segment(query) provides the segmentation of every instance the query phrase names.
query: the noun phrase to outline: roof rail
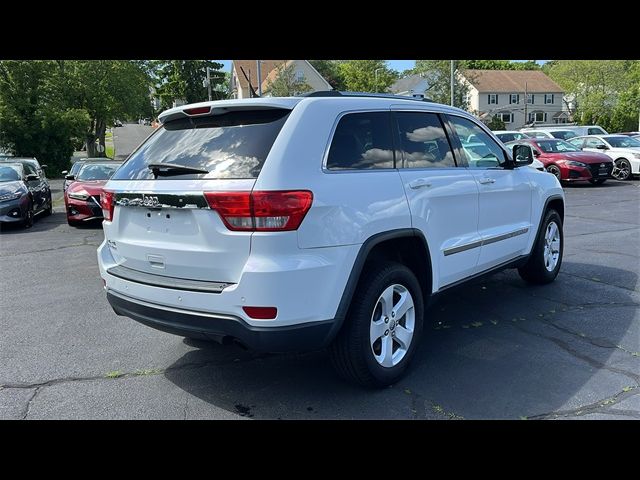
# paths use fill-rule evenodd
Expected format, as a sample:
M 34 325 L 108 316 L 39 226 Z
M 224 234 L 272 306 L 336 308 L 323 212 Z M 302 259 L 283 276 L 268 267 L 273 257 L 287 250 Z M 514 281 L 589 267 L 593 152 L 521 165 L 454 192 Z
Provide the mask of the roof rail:
M 379 93 L 361 92 L 348 92 L 333 90 L 327 90 L 325 91 L 316 91 L 300 95 L 303 97 L 360 97 L 385 98 L 403 100 L 423 101 L 428 102 L 434 102 L 430 99 L 425 97 L 423 98 L 412 97 L 400 95 Z

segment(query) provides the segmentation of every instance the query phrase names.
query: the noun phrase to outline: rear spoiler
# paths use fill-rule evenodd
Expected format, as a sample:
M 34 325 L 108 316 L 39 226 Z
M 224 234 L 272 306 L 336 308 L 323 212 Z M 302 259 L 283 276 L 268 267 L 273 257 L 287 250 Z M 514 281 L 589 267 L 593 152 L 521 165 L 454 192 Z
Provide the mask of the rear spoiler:
M 245 103 L 226 106 L 214 105 L 205 105 L 201 106 L 185 105 L 184 108 L 172 109 L 162 113 L 158 118 L 161 123 L 166 123 L 177 119 L 202 117 L 220 115 L 233 111 L 252 110 L 260 110 L 281 109 L 290 110 L 292 107 L 280 104 L 254 104 Z

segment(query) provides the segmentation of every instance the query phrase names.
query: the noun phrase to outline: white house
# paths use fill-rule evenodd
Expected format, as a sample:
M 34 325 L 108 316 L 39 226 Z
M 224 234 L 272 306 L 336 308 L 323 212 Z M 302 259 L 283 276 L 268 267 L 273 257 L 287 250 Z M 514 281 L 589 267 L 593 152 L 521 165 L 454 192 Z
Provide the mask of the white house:
M 399 79 L 389 87 L 389 91 L 394 94 L 399 95 L 415 97 L 424 97 L 425 93 L 429 86 L 427 80 L 422 76 L 418 74 L 413 74 Z
M 563 89 L 541 71 L 537 70 L 462 70 L 459 75 L 469 88 L 470 111 L 475 114 L 484 121 L 489 122 L 495 115 L 503 120 L 507 129 L 517 129 L 535 123 L 550 124 L 554 123 L 559 124 L 568 122 L 567 112 L 563 112 Z
M 263 94 L 267 91 L 267 87 L 277 76 L 279 67 L 286 66 L 295 65 L 295 74 L 297 79 L 303 81 L 309 85 L 313 91 L 319 91 L 332 90 L 331 86 L 313 66 L 306 60 L 261 60 L 261 86 Z M 231 82 L 232 98 L 250 98 L 252 94 L 251 91 L 258 92 L 257 66 L 257 60 L 232 60 Z M 251 87 L 250 89 L 248 79 L 250 80 Z

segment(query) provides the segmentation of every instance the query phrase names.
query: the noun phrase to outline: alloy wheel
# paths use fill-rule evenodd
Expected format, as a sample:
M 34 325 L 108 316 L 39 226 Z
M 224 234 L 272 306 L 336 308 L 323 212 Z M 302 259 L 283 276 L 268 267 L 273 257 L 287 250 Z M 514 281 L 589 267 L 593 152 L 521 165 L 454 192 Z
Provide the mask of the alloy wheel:
M 547 271 L 553 271 L 557 266 L 560 254 L 560 232 L 556 223 L 552 221 L 547 226 L 544 241 L 545 241 L 544 248 L 544 264 Z

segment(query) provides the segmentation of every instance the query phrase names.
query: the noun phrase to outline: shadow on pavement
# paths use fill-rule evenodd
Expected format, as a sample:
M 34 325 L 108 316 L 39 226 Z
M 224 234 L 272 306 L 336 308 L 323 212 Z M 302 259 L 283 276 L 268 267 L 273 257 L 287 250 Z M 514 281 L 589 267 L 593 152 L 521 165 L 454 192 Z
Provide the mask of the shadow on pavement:
M 245 352 L 234 346 L 223 346 L 185 340 L 200 349 L 189 351 L 165 372 L 166 378 L 180 388 L 219 408 L 252 418 L 513 418 L 530 417 L 556 411 L 567 411 L 638 382 L 638 365 L 629 352 L 639 350 L 637 333 L 629 331 L 638 307 L 637 298 L 622 288 L 599 284 L 579 274 L 593 270 L 593 265 L 565 261 L 560 275 L 553 284 L 540 287 L 526 285 L 513 270 L 462 286 L 441 296 L 438 302 L 427 310 L 428 322 L 422 342 L 407 376 L 394 386 L 380 390 L 365 390 L 345 383 L 334 373 L 325 352 L 279 355 L 267 355 Z M 598 266 L 603 278 L 616 278 L 635 289 L 637 276 L 633 271 Z M 591 381 L 604 368 L 613 380 Z M 614 355 L 617 370 L 608 366 Z M 197 364 L 199 368 L 180 368 L 187 364 Z

